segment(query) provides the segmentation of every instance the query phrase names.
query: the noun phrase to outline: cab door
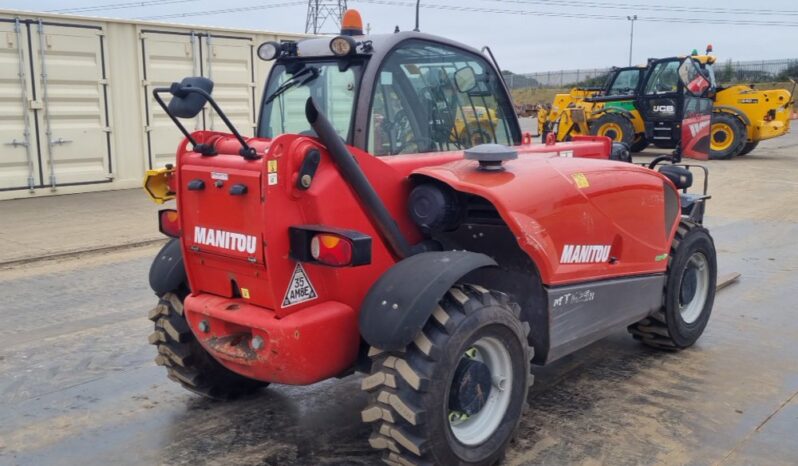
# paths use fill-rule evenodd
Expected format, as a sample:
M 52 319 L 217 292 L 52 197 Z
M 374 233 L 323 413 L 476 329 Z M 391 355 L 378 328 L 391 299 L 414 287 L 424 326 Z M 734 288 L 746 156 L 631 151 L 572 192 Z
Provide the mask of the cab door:
M 682 60 L 675 57 L 655 61 L 651 63 L 647 74 L 638 97 L 638 109 L 644 117 L 646 138 L 657 146 L 673 148 L 677 147 L 680 139 L 681 118 L 683 103 L 683 91 L 679 76 L 679 70 Z
M 684 99 L 681 126 L 680 150 L 682 156 L 696 159 L 705 160 L 709 159 L 711 117 L 713 102 L 708 96 L 710 92 L 714 92 L 714 84 L 707 73 L 701 69 L 697 61 L 690 59 L 683 61 L 679 69 L 680 84 L 684 89 Z

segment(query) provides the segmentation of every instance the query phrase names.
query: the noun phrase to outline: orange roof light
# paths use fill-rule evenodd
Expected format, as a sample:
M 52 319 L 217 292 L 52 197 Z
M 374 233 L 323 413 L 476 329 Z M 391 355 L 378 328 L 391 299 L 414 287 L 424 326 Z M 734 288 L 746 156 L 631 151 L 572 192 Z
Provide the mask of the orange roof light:
M 712 52 L 713 51 L 713 47 L 712 44 L 708 44 L 706 50 L 706 52 L 707 54 Z
M 360 13 L 354 9 L 349 9 L 343 14 L 342 23 L 341 34 L 350 36 L 363 35 L 363 22 Z

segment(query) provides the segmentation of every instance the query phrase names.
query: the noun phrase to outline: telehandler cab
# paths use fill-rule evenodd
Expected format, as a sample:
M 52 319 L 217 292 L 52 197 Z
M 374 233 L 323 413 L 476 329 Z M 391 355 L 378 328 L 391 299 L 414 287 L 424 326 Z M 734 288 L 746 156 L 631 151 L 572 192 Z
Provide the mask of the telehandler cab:
M 567 143 L 534 145 L 521 133 L 506 86 L 491 55 L 443 38 L 417 32 L 365 36 L 353 9 L 343 21 L 349 27 L 339 37 L 262 44 L 258 56 L 275 62 L 267 80 L 256 137 L 240 136 L 210 95 L 214 83 L 204 78 L 189 78 L 153 93 L 185 136 L 177 151 L 176 165 L 149 173 L 144 186 L 158 203 L 174 199 L 177 207 L 159 213 L 161 231 L 174 237 L 159 253 L 150 270 L 150 284 L 160 300 L 149 316 L 156 326 L 150 340 L 170 378 L 200 395 L 224 399 L 246 394 L 272 383 L 302 385 L 360 370 L 369 400 L 360 417 L 374 427 L 369 442 L 388 464 L 488 465 L 500 459 L 526 407 L 531 364 L 547 364 L 624 327 L 645 344 L 673 351 L 691 346 L 703 332 L 712 310 L 716 278 L 714 242 L 702 223 L 706 193 L 686 193 L 692 182 L 691 171 L 677 164 L 645 167 L 613 160 L 608 137 L 578 137 Z M 185 130 L 178 118 L 193 118 L 208 102 L 230 128 L 230 133 Z M 471 137 L 468 113 L 481 107 L 491 122 L 479 137 Z

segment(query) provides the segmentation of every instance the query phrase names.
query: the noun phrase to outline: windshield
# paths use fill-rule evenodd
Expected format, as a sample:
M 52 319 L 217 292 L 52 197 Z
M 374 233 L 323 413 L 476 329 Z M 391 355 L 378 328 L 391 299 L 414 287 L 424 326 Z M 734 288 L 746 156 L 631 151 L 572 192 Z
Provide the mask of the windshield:
M 641 72 L 637 69 L 629 69 L 627 70 L 623 70 L 618 73 L 607 93 L 607 95 L 622 95 L 633 94 L 637 86 Z
M 344 61 L 327 61 L 280 63 L 275 65 L 266 87 L 258 132 L 258 136 L 272 138 L 282 134 L 309 134 L 312 130 L 305 117 L 305 105 L 307 98 L 312 96 L 338 133 L 344 140 L 348 140 L 354 108 L 354 103 L 362 67 L 361 63 L 353 63 L 351 59 Z

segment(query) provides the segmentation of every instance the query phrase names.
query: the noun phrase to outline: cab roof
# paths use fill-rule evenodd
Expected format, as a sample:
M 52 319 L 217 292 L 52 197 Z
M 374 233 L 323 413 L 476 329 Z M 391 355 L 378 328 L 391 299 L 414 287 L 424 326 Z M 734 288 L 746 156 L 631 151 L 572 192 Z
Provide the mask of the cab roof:
M 401 42 L 414 39 L 422 40 L 457 47 L 481 56 L 480 51 L 464 44 L 440 36 L 412 31 L 404 31 L 390 34 L 378 34 L 351 36 L 359 43 L 370 43 L 372 49 L 364 52 L 361 46 L 357 47 L 356 55 L 365 56 L 383 56 Z M 310 57 L 335 57 L 330 48 L 330 42 L 335 36 L 305 39 L 297 42 L 297 57 L 305 58 Z

